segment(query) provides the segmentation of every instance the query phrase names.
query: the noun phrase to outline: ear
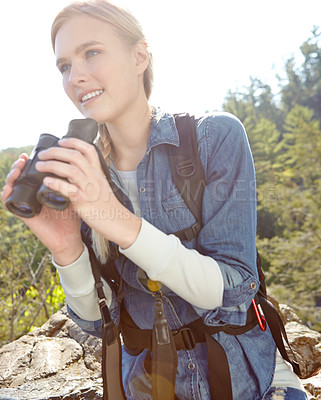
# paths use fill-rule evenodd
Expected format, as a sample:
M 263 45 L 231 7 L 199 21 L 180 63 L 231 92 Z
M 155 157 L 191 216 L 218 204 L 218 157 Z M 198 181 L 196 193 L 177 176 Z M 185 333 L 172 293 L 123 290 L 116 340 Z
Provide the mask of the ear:
M 138 74 L 143 74 L 146 69 L 147 69 L 149 62 L 150 56 L 147 43 L 144 41 L 138 41 L 135 46 L 135 51 L 136 69 Z

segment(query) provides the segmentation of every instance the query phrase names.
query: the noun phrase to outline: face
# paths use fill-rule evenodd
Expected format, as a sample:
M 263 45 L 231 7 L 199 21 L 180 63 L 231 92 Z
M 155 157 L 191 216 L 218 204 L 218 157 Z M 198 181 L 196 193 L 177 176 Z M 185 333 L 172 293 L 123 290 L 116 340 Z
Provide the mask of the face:
M 116 34 L 110 25 L 88 16 L 75 16 L 65 23 L 58 31 L 55 43 L 55 51 L 58 68 L 62 74 L 64 90 L 82 114 L 86 117 L 95 119 L 99 123 L 112 123 L 133 107 L 143 100 L 143 73 L 146 68 L 144 60 L 145 54 L 141 43 L 135 46 L 130 46 Z

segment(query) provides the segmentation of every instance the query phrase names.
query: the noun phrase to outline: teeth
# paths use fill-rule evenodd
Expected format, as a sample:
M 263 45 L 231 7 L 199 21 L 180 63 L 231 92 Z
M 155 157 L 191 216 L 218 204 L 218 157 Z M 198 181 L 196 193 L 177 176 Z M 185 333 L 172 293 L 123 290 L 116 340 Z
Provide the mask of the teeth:
M 99 95 L 103 93 L 103 90 L 98 90 L 87 94 L 81 98 L 82 103 L 83 102 L 94 97 Z

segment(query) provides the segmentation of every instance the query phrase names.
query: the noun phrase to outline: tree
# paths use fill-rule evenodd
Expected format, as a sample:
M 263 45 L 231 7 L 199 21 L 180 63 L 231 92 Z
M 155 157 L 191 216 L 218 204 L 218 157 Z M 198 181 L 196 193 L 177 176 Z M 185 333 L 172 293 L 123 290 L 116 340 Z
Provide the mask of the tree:
M 252 118 L 254 117 L 258 119 L 264 118 L 274 123 L 276 127 L 281 132 L 284 120 L 284 113 L 278 106 L 278 95 L 273 94 L 271 87 L 267 84 L 263 83 L 259 78 L 250 78 L 251 82 L 250 86 L 245 88 L 243 92 L 234 93 L 230 90 L 223 105 L 223 109 L 227 112 L 230 112 L 238 117 L 245 125 L 248 118 Z
M 320 87 L 321 77 L 321 51 L 319 47 L 319 34 L 316 28 L 310 38 L 300 48 L 305 60 L 300 69 L 295 67 L 294 59 L 289 59 L 285 66 L 287 80 L 282 82 L 279 93 L 274 96 L 269 87 L 256 79 L 251 79 L 251 85 L 242 92 L 233 93 L 229 92 L 224 105 L 224 110 L 231 112 L 238 116 L 244 124 L 249 137 L 254 159 L 257 177 L 258 215 L 257 246 L 261 255 L 269 289 L 279 301 L 287 303 L 293 307 L 304 321 L 312 327 L 321 331 L 320 309 L 321 303 L 321 147 L 321 107 Z
M 58 276 L 52 265 L 49 253 L 32 233 L 22 222 L 1 207 L 0 212 L 0 220 L 2 228 L 0 234 L 0 321 L 0 345 L 13 340 L 26 333 L 35 326 L 41 325 L 64 304 L 64 295 L 60 286 Z
M 263 255 L 264 267 L 267 272 L 268 285 L 278 299 L 290 303 L 305 322 L 310 324 L 315 329 L 321 330 L 321 317 L 317 307 L 321 294 L 321 160 L 321 139 L 320 122 L 313 117 L 313 110 L 300 106 L 295 106 L 288 114 L 285 121 L 283 138 L 280 144 L 282 151 L 277 157 L 284 168 L 277 171 L 278 189 L 275 201 L 264 201 L 264 208 L 272 215 L 276 217 L 276 223 L 280 230 L 271 238 L 258 240 L 258 247 Z
M 294 58 L 291 58 L 287 61 L 285 69 L 286 75 L 286 82 L 284 85 L 283 83 L 281 100 L 284 111 L 289 112 L 295 105 L 299 105 L 310 108 L 314 113 L 314 117 L 321 121 L 321 111 L 320 107 L 321 101 L 321 52 L 320 43 L 321 33 L 319 27 L 314 27 L 311 33 L 313 35 L 309 38 L 301 45 L 300 50 L 304 58 L 303 64 L 299 67 L 296 67 Z
M 0 205 L 0 222 L 1 226 L 0 237 L 0 346 L 26 333 L 35 326 L 41 325 L 56 311 L 64 304 L 64 295 L 56 272 L 52 265 L 49 253 L 23 222 L 7 211 Z M 0 153 L 0 184 L 4 184 L 5 178 L 11 167 L 13 161 L 23 152 L 29 152 L 31 148 L 9 149 Z

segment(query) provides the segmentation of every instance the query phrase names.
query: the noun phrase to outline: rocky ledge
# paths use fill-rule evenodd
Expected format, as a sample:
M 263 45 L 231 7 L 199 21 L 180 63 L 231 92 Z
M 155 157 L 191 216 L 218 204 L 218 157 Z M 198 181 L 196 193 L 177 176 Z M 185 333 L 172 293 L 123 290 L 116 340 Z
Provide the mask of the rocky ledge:
M 100 368 L 101 364 L 101 341 L 84 333 L 72 322 L 64 308 L 53 316 L 41 327 L 13 342 L 4 346 L 0 350 L 0 400 L 95 400 L 102 399 L 102 384 Z M 311 400 L 321 400 L 321 334 L 304 326 L 290 308 L 284 305 L 279 305 L 280 312 L 285 323 L 290 342 L 301 366 L 304 378 L 303 382 L 309 394 Z

